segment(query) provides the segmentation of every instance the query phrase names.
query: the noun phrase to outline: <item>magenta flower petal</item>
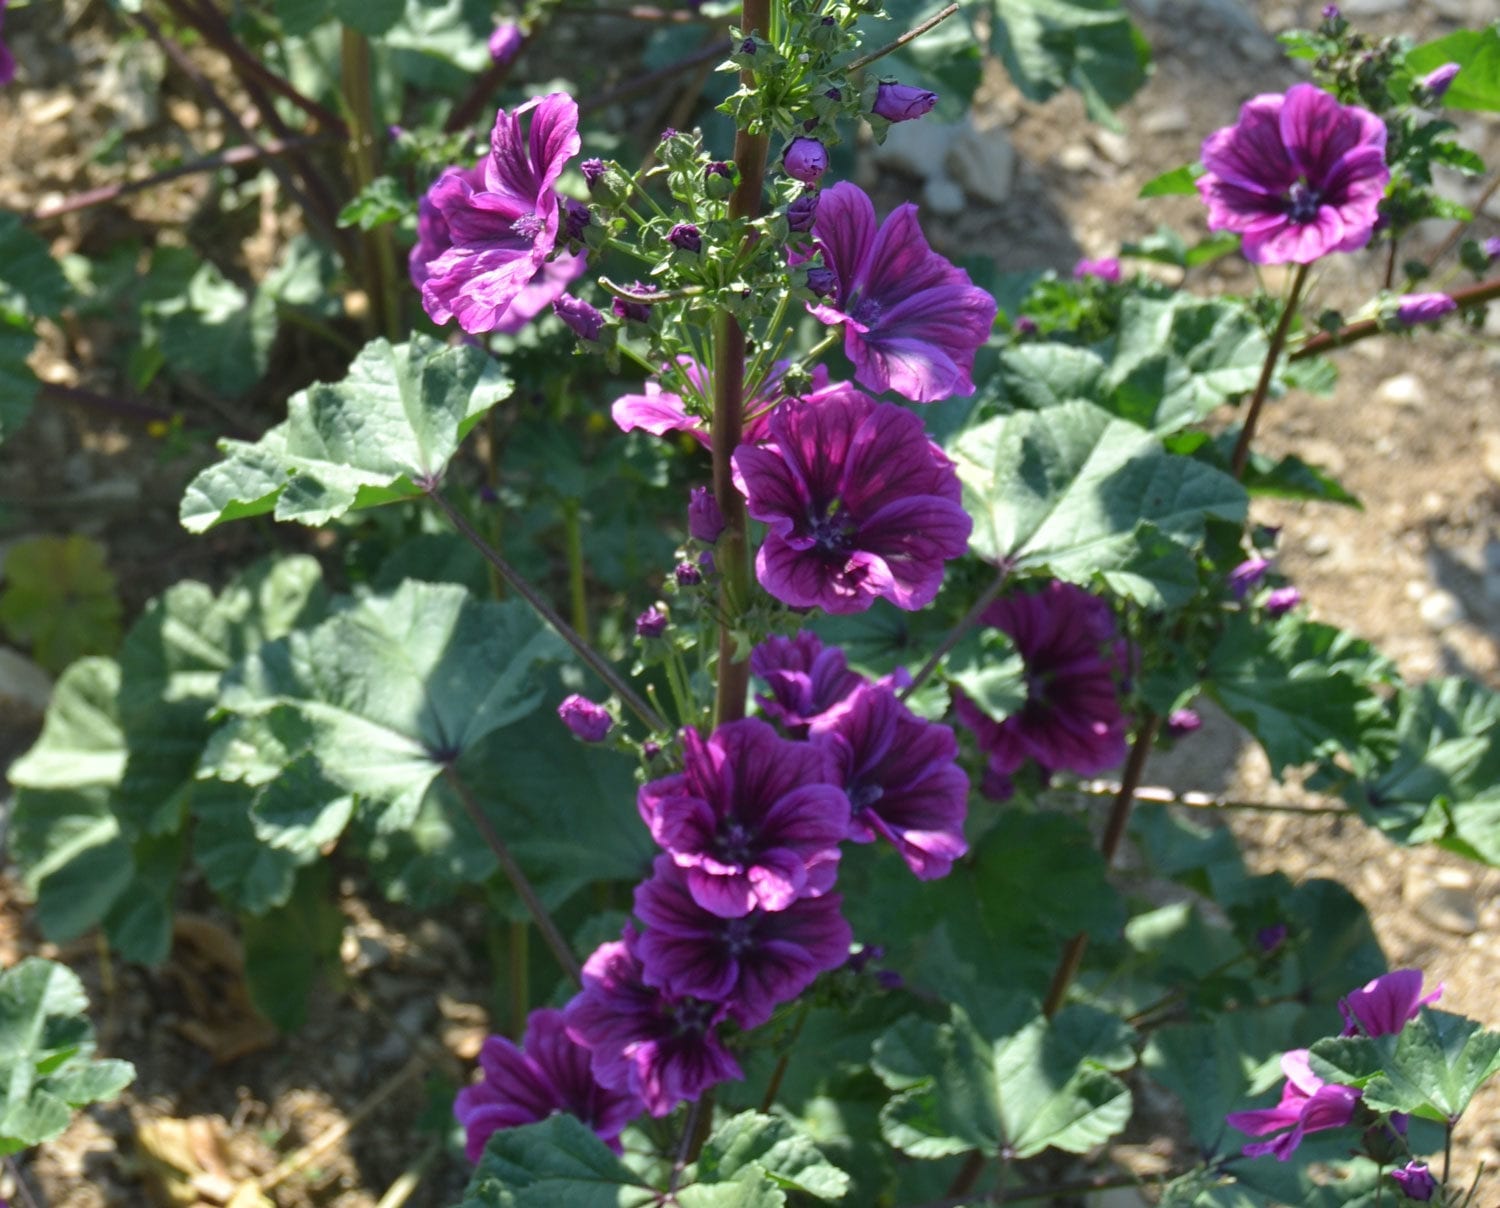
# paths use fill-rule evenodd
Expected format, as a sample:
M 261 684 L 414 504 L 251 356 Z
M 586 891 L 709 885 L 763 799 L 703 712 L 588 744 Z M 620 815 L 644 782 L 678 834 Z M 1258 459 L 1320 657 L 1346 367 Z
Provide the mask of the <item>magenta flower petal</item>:
M 1345 1021 L 1343 1035 L 1376 1037 L 1396 1034 L 1419 1013 L 1421 1007 L 1437 1000 L 1444 990 L 1441 984 L 1426 996 L 1422 995 L 1423 973 L 1416 969 L 1401 969 L 1378 977 L 1340 1000 L 1339 1006 Z
M 514 334 L 541 314 L 566 293 L 568 286 L 584 272 L 587 266 L 587 252 L 572 254 L 564 252 L 542 264 L 529 281 L 518 293 L 493 330 L 505 334 Z
M 822 192 L 813 228 L 827 266 L 835 275 L 835 286 L 827 301 L 808 308 L 821 322 L 845 324 L 845 351 L 856 366 L 856 380 L 875 391 L 893 389 L 914 401 L 929 402 L 973 393 L 972 370 L 975 351 L 989 337 L 996 313 L 995 299 L 973 285 L 967 274 L 930 249 L 917 221 L 915 205 L 902 205 L 878 228 L 870 199 L 858 187 L 843 181 Z
M 839 647 L 826 647 L 813 631 L 804 630 L 792 637 L 772 636 L 755 648 L 750 659 L 752 672 L 767 684 L 771 695 L 759 695 L 756 699 L 763 713 L 780 723 L 789 736 L 801 738 L 807 735 L 809 726 L 845 701 L 866 679 L 848 668 L 845 653 Z
M 1333 251 L 1350 251 L 1365 246 L 1373 235 L 1389 171 L 1385 163 L 1386 128 L 1377 116 L 1355 106 L 1344 106 L 1312 84 L 1297 84 L 1284 95 L 1262 94 L 1243 105 L 1238 123 L 1211 134 L 1201 149 L 1205 172 L 1196 184 L 1209 212 L 1209 229 L 1240 232 L 1245 257 L 1258 263 L 1309 263 Z
M 1281 1161 L 1289 1160 L 1305 1133 L 1342 1127 L 1350 1123 L 1361 1096 L 1357 1089 L 1337 1084 L 1325 1083 L 1310 1070 L 1308 1050 L 1293 1050 L 1282 1055 L 1281 1066 L 1286 1078 L 1279 1103 L 1273 1108 L 1228 1114 L 1226 1123 L 1252 1136 L 1264 1136 L 1285 1129 L 1291 1129 L 1270 1141 L 1245 1145 L 1243 1153 L 1251 1157 L 1271 1154 Z

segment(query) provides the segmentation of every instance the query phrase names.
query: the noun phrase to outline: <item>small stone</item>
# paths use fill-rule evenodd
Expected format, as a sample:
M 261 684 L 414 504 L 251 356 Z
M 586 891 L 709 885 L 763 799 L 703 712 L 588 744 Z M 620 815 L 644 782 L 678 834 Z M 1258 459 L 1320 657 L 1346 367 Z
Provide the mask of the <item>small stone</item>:
M 1457 935 L 1472 935 L 1478 928 L 1478 912 L 1472 887 L 1451 883 L 1445 883 L 1441 873 L 1450 870 L 1439 870 L 1439 876 L 1432 876 L 1430 870 L 1415 866 L 1407 873 L 1403 895 L 1407 903 L 1420 918 L 1439 930 Z
M 1128 138 L 1122 134 L 1102 128 L 1091 129 L 1089 136 L 1093 144 L 1104 157 L 1117 166 L 1123 166 L 1131 161 L 1132 151 Z
M 1403 373 L 1386 379 L 1377 387 L 1376 396 L 1380 401 L 1397 406 L 1414 407 L 1422 405 L 1426 400 L 1426 390 L 1421 380 L 1415 374 Z
M 872 149 L 872 158 L 882 167 L 924 180 L 945 174 L 945 161 L 956 133 L 955 126 L 924 120 L 891 125 L 883 143 Z
M 1303 546 L 1305 552 L 1312 557 L 1322 557 L 1328 554 L 1332 548 L 1332 541 L 1324 532 L 1315 532 L 1306 539 Z
M 1014 180 L 1016 154 L 1006 131 L 998 125 L 982 129 L 976 128 L 970 116 L 959 126 L 945 156 L 947 172 L 971 197 L 999 205 L 1008 199 Z
M 1462 621 L 1465 615 L 1461 602 L 1451 593 L 1442 589 L 1435 589 L 1422 600 L 1418 609 L 1421 619 L 1433 632 L 1441 632 Z
M 1169 104 L 1155 108 L 1142 119 L 1141 128 L 1144 133 L 1152 136 L 1182 132 L 1191 129 L 1192 119 L 1187 107 L 1179 104 Z
M 1064 170 L 1077 173 L 1089 170 L 1095 163 L 1095 157 L 1088 147 L 1082 144 L 1071 144 L 1062 149 L 1057 156 L 1057 162 Z
M 938 215 L 951 216 L 962 212 L 968 204 L 963 188 L 947 176 L 936 176 L 928 179 L 924 185 L 922 195 L 924 208 Z

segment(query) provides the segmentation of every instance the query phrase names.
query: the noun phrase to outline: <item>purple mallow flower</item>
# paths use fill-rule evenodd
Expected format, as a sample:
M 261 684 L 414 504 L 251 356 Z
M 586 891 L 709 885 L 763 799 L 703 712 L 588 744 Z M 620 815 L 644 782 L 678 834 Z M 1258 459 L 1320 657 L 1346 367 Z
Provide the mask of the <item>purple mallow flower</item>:
M 1302 598 L 1300 590 L 1294 586 L 1284 586 L 1272 590 L 1267 595 L 1263 603 L 1266 612 L 1273 617 L 1280 617 L 1291 611 L 1301 604 Z
M 1047 772 L 1063 769 L 1086 775 L 1101 772 L 1121 762 L 1126 752 L 1126 720 L 1120 708 L 1118 682 L 1126 673 L 1127 651 L 1107 602 L 1079 587 L 1054 580 L 1038 590 L 1019 591 L 989 605 L 981 621 L 1010 635 L 1024 662 L 1027 699 L 1019 710 L 999 722 L 988 716 L 961 691 L 954 690 L 956 719 L 973 731 L 981 749 L 989 755 L 987 792 L 1005 796 L 1009 776 L 1032 758 Z
M 1333 21 L 1338 19 L 1341 14 L 1339 7 L 1335 4 L 1328 4 L 1322 7 L 1321 14 L 1322 18 L 1326 21 Z
M 497 64 L 507 64 L 513 60 L 526 40 L 518 24 L 503 22 L 495 28 L 488 40 L 488 48 L 492 61 Z
M 455 318 L 466 333 L 494 331 L 519 294 L 531 283 L 556 245 L 559 220 L 559 199 L 553 187 L 567 162 L 580 148 L 577 105 L 567 94 L 555 93 L 526 102 L 512 113 L 498 112 L 492 133 L 490 154 L 473 169 L 448 168 L 428 191 L 419 208 L 419 240 L 410 257 L 411 277 L 421 290 L 424 308 L 435 323 L 443 324 Z
M 782 911 L 753 910 L 741 917 L 725 918 L 703 908 L 690 892 L 685 871 L 664 854 L 655 861 L 652 877 L 635 889 L 635 914 L 648 926 L 637 947 L 647 983 L 671 994 L 726 1005 L 730 1018 L 746 1029 L 765 1023 L 777 1005 L 795 997 L 822 972 L 839 967 L 848 957 L 853 932 L 841 913 L 842 898 L 836 894 L 799 899 Z
M 668 242 L 675 248 L 692 253 L 700 253 L 702 244 L 701 233 L 698 227 L 693 224 L 684 223 L 674 225 L 668 235 Z
M 954 861 L 968 852 L 962 829 L 967 811 L 968 777 L 957 765 L 958 745 L 952 729 L 916 717 L 886 685 L 862 684 L 838 707 L 811 724 L 814 740 L 826 742 L 837 752 L 851 809 L 850 839 L 863 844 L 881 838 L 890 842 L 915 875 L 924 880 L 946 876 Z
M 1257 556 L 1253 556 L 1234 567 L 1227 576 L 1227 582 L 1234 599 L 1243 600 L 1263 580 L 1270 567 L 1269 561 Z
M 742 444 L 733 455 L 734 481 L 747 500 L 749 513 L 770 528 L 756 558 L 757 578 L 773 596 L 794 607 L 820 607 L 834 615 L 866 611 L 878 596 L 886 598 L 911 611 L 932 602 L 941 583 L 945 561 L 964 554 L 973 522 L 960 505 L 961 489 L 952 463 L 927 436 L 919 417 L 895 404 L 879 403 L 845 384 L 778 407 L 770 416 L 770 439 L 763 447 Z
M 566 292 L 568 288 L 584 271 L 587 265 L 587 253 L 581 252 L 575 255 L 564 252 L 545 262 L 533 277 L 520 291 L 492 330 L 504 334 L 514 334 L 554 305 Z
M 918 87 L 892 82 L 882 82 L 877 87 L 876 98 L 872 107 L 873 114 L 893 123 L 917 119 L 931 111 L 939 99 L 938 94 Z
M 659 436 L 676 431 L 688 432 L 705 449 L 712 443 L 709 430 L 704 418 L 689 414 L 682 395 L 663 390 L 658 382 L 649 379 L 644 385 L 644 393 L 621 396 L 612 404 L 611 413 L 618 427 L 627 432 L 638 428 Z M 769 414 L 787 398 L 779 386 L 792 361 L 784 360 L 775 363 L 746 404 L 742 439 L 755 444 L 767 438 Z M 679 357 L 677 363 L 699 397 L 711 397 L 711 387 L 706 374 L 688 357 Z M 810 374 L 813 391 L 822 390 L 828 383 L 827 369 L 816 365 Z
M 1439 100 L 1445 95 L 1455 78 L 1461 72 L 1461 65 L 1455 62 L 1449 62 L 1439 67 L 1416 81 L 1417 85 L 1426 92 L 1432 101 Z
M 782 165 L 788 175 L 806 184 L 815 184 L 828 168 L 828 154 L 826 146 L 819 139 L 799 136 L 791 140 L 783 152 Z
M 613 719 L 604 707 L 578 694 L 571 694 L 558 705 L 558 715 L 570 731 L 581 740 L 592 743 L 602 741 L 609 733 L 613 725 Z
M 703 485 L 691 488 L 688 509 L 688 526 L 690 535 L 697 540 L 713 546 L 725 528 L 725 521 L 711 488 Z
M 1344 1036 L 1363 1035 L 1371 1038 L 1399 1033 L 1407 1022 L 1415 1018 L 1422 1007 L 1436 1001 L 1444 991 L 1441 983 L 1426 996 L 1422 995 L 1423 973 L 1416 969 L 1403 969 L 1391 972 L 1374 979 L 1340 1000 L 1339 1007 L 1345 1022 Z
M 850 803 L 839 785 L 833 754 L 822 747 L 780 738 L 769 724 L 754 718 L 722 724 L 706 742 L 690 727 L 682 732 L 684 771 L 646 784 L 638 791 L 638 808 L 654 839 L 685 872 L 689 891 L 701 907 L 724 918 L 742 917 L 757 909 L 782 911 L 800 898 L 825 893 L 835 881 L 840 841 L 848 835 Z
M 1482 253 L 1488 260 L 1493 261 L 1500 258 L 1500 237 L 1489 237 L 1482 241 L 1480 245 Z
M 1080 259 L 1073 269 L 1073 277 L 1079 280 L 1094 278 L 1111 284 L 1120 282 L 1122 273 L 1120 261 L 1112 257 L 1104 257 L 1096 259 Z
M 668 614 L 653 604 L 635 618 L 635 628 L 637 636 L 644 639 L 651 639 L 660 638 L 666 631 L 669 620 Z
M 629 1090 L 607 1089 L 599 1084 L 591 1071 L 590 1051 L 573 1040 L 566 1033 L 561 1010 L 540 1008 L 530 1014 L 521 1048 L 502 1036 L 488 1036 L 478 1056 L 484 1080 L 458 1092 L 453 1111 L 465 1129 L 467 1157 L 477 1163 L 488 1139 L 495 1131 L 542 1120 L 559 1111 L 575 1115 L 616 1151 L 620 1152 L 619 1135 L 627 1123 L 645 1109 L 640 1099 Z
M 756 699 L 762 712 L 779 723 L 789 736 L 802 739 L 809 734 L 811 726 L 839 706 L 868 680 L 848 668 L 844 651 L 837 647 L 825 647 L 820 638 L 810 630 L 802 630 L 793 637 L 771 636 L 752 651 L 750 662 L 752 673 L 767 684 L 771 695 L 758 695 Z M 901 675 L 903 685 L 910 680 L 903 671 Z
M 1396 318 L 1402 325 L 1411 326 L 1436 321 L 1457 310 L 1457 302 L 1449 295 L 1439 292 L 1402 294 L 1398 300 Z
M 552 303 L 553 312 L 582 340 L 589 342 L 597 342 L 605 323 L 605 318 L 602 313 L 586 301 L 564 294 Z
M 822 192 L 813 229 L 823 253 L 823 262 L 836 276 L 827 301 L 808 308 L 824 324 L 845 324 L 845 351 L 855 366 L 857 382 L 877 392 L 891 389 L 916 402 L 930 402 L 973 393 L 972 371 L 975 352 L 989 337 L 997 310 L 993 297 L 973 285 L 967 274 L 930 249 L 918 225 L 915 205 L 903 204 L 878 226 L 872 202 L 859 187 L 843 181 Z
M 1286 1052 L 1280 1060 L 1286 1079 L 1277 1107 L 1229 1114 L 1226 1118 L 1228 1125 L 1252 1136 L 1282 1133 L 1270 1141 L 1245 1145 L 1243 1153 L 1251 1157 L 1271 1154 L 1281 1161 L 1288 1161 L 1306 1133 L 1342 1127 L 1350 1123 L 1361 1096 L 1360 1090 L 1340 1084 L 1325 1083 L 1310 1070 L 1308 1049 Z
M 563 1010 L 568 1036 L 591 1051 L 593 1076 L 605 1087 L 638 1095 L 653 1116 L 666 1116 L 681 1102 L 696 1100 L 703 1091 L 724 1081 L 743 1079 L 743 1071 L 715 1033 L 727 1014 L 725 1005 L 669 994 L 646 983 L 639 953 L 640 936 L 628 925 L 620 941 L 602 944 L 583 966 L 583 988 Z
M 1413 1160 L 1401 1169 L 1389 1171 L 1389 1176 L 1398 1186 L 1406 1199 L 1421 1202 L 1431 1202 L 1438 1185 L 1436 1179 L 1432 1176 L 1426 1163 Z
M 1390 177 L 1385 161 L 1386 127 L 1376 115 L 1355 106 L 1345 106 L 1312 84 L 1300 83 L 1283 95 L 1262 93 L 1243 105 L 1238 123 L 1212 133 L 1201 147 L 1205 172 L 1196 185 L 1209 209 L 1209 229 L 1240 232 L 1245 258 L 1260 264 L 1288 263 L 1307 264 L 1331 252 L 1356 250 L 1367 245 L 1376 227 L 1378 206 Z

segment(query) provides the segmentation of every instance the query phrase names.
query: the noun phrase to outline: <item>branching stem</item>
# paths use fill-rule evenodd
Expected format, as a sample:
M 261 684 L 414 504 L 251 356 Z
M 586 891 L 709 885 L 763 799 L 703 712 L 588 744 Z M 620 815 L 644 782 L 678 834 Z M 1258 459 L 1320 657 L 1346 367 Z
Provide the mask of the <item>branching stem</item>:
M 900 699 L 905 700 L 912 696 L 932 675 L 945 657 L 980 620 L 983 614 L 999 595 L 1009 576 L 1009 565 L 1002 564 L 992 582 L 974 603 L 968 611 L 948 632 L 913 678 L 912 682 L 900 694 Z
M 1243 477 L 1260 414 L 1267 396 L 1276 365 L 1286 341 L 1309 271 L 1309 265 L 1303 264 L 1297 267 L 1289 294 L 1269 344 L 1265 360 L 1231 459 L 1231 471 L 1237 480 Z
M 851 74 L 892 53 L 931 30 L 957 13 L 960 7 L 959 3 L 952 3 L 932 17 L 909 30 L 884 46 L 855 60 L 843 69 Z

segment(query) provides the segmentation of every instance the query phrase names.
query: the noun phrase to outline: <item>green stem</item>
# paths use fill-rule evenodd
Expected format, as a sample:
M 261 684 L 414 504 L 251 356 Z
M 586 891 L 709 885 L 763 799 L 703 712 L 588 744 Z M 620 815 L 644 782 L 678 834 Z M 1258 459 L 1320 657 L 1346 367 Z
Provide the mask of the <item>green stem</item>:
M 345 24 L 342 29 L 341 56 L 341 90 L 350 121 L 350 164 L 356 191 L 364 191 L 378 176 L 378 147 L 371 80 L 370 47 L 365 35 Z M 401 298 L 392 224 L 383 224 L 363 233 L 362 242 L 365 281 L 371 297 L 372 307 L 387 338 L 394 342 L 403 335 L 400 302 Z
M 1283 348 L 1311 265 L 1303 264 L 1298 266 L 1293 278 L 1291 289 L 1270 342 L 1262 370 L 1231 458 L 1231 471 L 1236 479 L 1243 478 L 1259 416 L 1268 393 L 1275 366 Z
M 837 324 L 830 331 L 801 358 L 800 367 L 805 370 L 810 369 L 820 359 L 823 354 L 838 344 L 844 337 L 844 328 L 842 324 Z
M 625 680 L 611 663 L 558 614 L 548 601 L 489 544 L 438 490 L 435 482 L 424 487 L 428 497 L 498 573 L 501 577 L 579 656 L 653 732 L 667 731 L 667 723 Z
M 583 640 L 589 641 L 589 626 L 579 500 L 570 498 L 564 501 L 563 506 L 566 552 L 569 575 L 569 595 L 572 624 Z
M 559 965 L 576 985 L 581 985 L 581 966 L 551 915 L 465 782 L 450 764 L 443 773 L 484 842 L 488 846 L 516 892 L 523 902 Z
M 769 1114 L 775 1103 L 788 1068 L 792 1051 L 801 1034 L 810 1010 L 810 1000 L 804 998 L 797 1018 L 767 1085 L 760 1108 L 761 1114 Z
M 948 632 L 913 678 L 911 683 L 899 695 L 903 701 L 910 698 L 936 670 L 944 658 L 973 626 L 978 623 L 983 614 L 998 596 L 1008 578 L 1010 568 L 1002 563 L 995 578 L 962 618 Z
M 755 355 L 745 375 L 745 387 L 747 394 L 753 397 L 761 384 L 764 374 L 769 372 L 770 365 L 774 364 L 775 352 L 772 352 L 772 360 L 767 364 L 766 357 L 768 350 L 779 349 L 778 334 L 790 300 L 791 290 L 782 291 L 772 318 L 765 330 L 764 338 L 760 341 Z

